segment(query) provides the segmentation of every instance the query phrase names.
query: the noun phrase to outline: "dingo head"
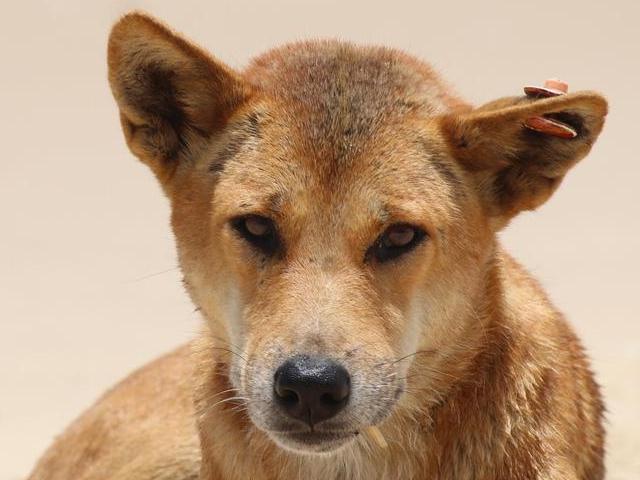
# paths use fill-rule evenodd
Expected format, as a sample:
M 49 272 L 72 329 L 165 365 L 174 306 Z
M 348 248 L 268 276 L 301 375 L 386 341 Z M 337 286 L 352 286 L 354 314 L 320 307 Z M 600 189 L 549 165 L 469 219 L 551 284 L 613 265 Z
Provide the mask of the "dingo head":
M 570 167 L 587 153 L 602 127 L 607 103 L 595 93 L 580 93 L 539 100 L 522 97 L 504 99 L 474 110 L 454 97 L 426 64 L 399 52 L 381 48 L 364 48 L 338 42 L 310 42 L 285 46 L 258 58 L 243 72 L 234 71 L 149 18 L 133 13 L 116 24 L 109 41 L 109 77 L 129 147 L 156 174 L 172 204 L 172 222 L 187 290 L 206 319 L 228 367 L 230 382 L 246 400 L 251 421 L 283 447 L 304 452 L 331 451 L 348 442 L 359 430 L 383 421 L 405 397 L 423 387 L 422 394 L 438 396 L 438 371 L 428 365 L 460 361 L 460 351 L 470 347 L 478 336 L 479 299 L 485 296 L 496 231 L 519 211 L 538 207 L 550 196 Z M 544 116 L 568 124 L 578 135 L 572 139 L 562 139 L 522 127 L 527 118 Z M 421 360 L 420 376 L 406 373 Z

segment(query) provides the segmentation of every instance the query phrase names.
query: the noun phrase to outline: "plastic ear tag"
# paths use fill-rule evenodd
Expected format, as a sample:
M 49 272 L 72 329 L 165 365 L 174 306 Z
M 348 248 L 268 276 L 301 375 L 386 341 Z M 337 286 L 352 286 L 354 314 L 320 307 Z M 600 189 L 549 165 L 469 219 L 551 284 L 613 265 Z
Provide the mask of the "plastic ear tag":
M 572 139 L 577 136 L 577 132 L 571 127 L 558 121 L 548 118 L 540 116 L 536 116 L 527 119 L 524 123 L 524 127 L 537 132 L 565 139 Z
M 541 116 L 535 116 L 526 120 L 523 125 L 530 130 L 560 138 L 567 139 L 571 139 L 577 137 L 577 132 L 570 126 L 553 119 Z M 568 83 L 555 79 L 547 79 L 542 87 L 536 86 L 525 86 L 524 89 L 525 94 L 530 97 L 543 98 L 553 97 L 563 95 L 568 92 Z
M 558 96 L 567 93 L 553 88 L 542 87 L 538 86 L 524 86 L 524 92 L 527 96 L 532 97 L 537 97 L 544 98 Z
M 524 93 L 528 96 L 542 98 L 552 97 L 562 95 L 567 93 L 569 88 L 568 83 L 557 79 L 547 79 L 542 87 L 538 86 L 524 86 Z

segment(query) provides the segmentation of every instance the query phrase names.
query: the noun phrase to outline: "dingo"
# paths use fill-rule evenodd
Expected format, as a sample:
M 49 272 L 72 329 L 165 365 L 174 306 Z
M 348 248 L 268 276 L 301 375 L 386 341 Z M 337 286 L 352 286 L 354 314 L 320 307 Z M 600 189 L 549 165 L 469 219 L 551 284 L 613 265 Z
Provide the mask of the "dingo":
M 173 227 L 186 289 L 206 321 L 201 338 L 139 370 L 104 397 L 59 437 L 30 476 L 36 480 L 337 479 L 599 479 L 603 477 L 603 404 L 579 340 L 535 280 L 502 249 L 495 236 L 519 211 L 535 209 L 549 198 L 570 168 L 587 154 L 602 129 L 608 104 L 592 91 L 567 94 L 543 88 L 474 108 L 453 94 L 427 64 L 396 50 L 329 41 L 301 42 L 278 48 L 258 57 L 242 72 L 234 71 L 151 18 L 133 12 L 114 26 L 108 45 L 109 78 L 129 148 L 154 172 L 171 202 Z

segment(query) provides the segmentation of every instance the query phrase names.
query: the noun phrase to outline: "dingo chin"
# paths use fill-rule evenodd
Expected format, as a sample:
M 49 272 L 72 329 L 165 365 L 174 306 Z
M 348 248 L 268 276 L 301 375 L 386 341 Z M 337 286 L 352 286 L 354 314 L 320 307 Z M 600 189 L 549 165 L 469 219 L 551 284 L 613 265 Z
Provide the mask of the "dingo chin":
M 148 16 L 133 12 L 114 25 L 108 48 L 109 79 L 128 146 L 154 172 L 171 203 L 173 227 L 186 289 L 204 318 L 202 334 L 194 342 L 140 370 L 105 396 L 58 439 L 37 466 L 31 479 L 469 479 L 599 479 L 603 477 L 603 404 L 579 341 L 538 285 L 499 245 L 495 235 L 520 211 L 535 209 L 548 199 L 571 167 L 587 154 L 602 129 L 608 106 L 601 95 L 591 92 L 567 93 L 549 88 L 530 88 L 526 95 L 504 98 L 476 108 L 459 99 L 427 64 L 396 50 L 331 41 L 301 42 L 280 47 L 254 59 L 244 71 L 234 71 Z

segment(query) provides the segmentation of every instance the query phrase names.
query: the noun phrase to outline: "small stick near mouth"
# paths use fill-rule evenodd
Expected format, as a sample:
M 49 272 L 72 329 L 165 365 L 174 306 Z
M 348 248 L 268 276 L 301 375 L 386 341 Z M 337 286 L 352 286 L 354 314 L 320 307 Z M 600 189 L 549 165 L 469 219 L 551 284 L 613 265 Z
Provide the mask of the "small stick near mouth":
M 385 439 L 380 430 L 377 426 L 370 426 L 365 430 L 368 435 L 372 438 L 379 447 L 387 449 L 388 445 Z

